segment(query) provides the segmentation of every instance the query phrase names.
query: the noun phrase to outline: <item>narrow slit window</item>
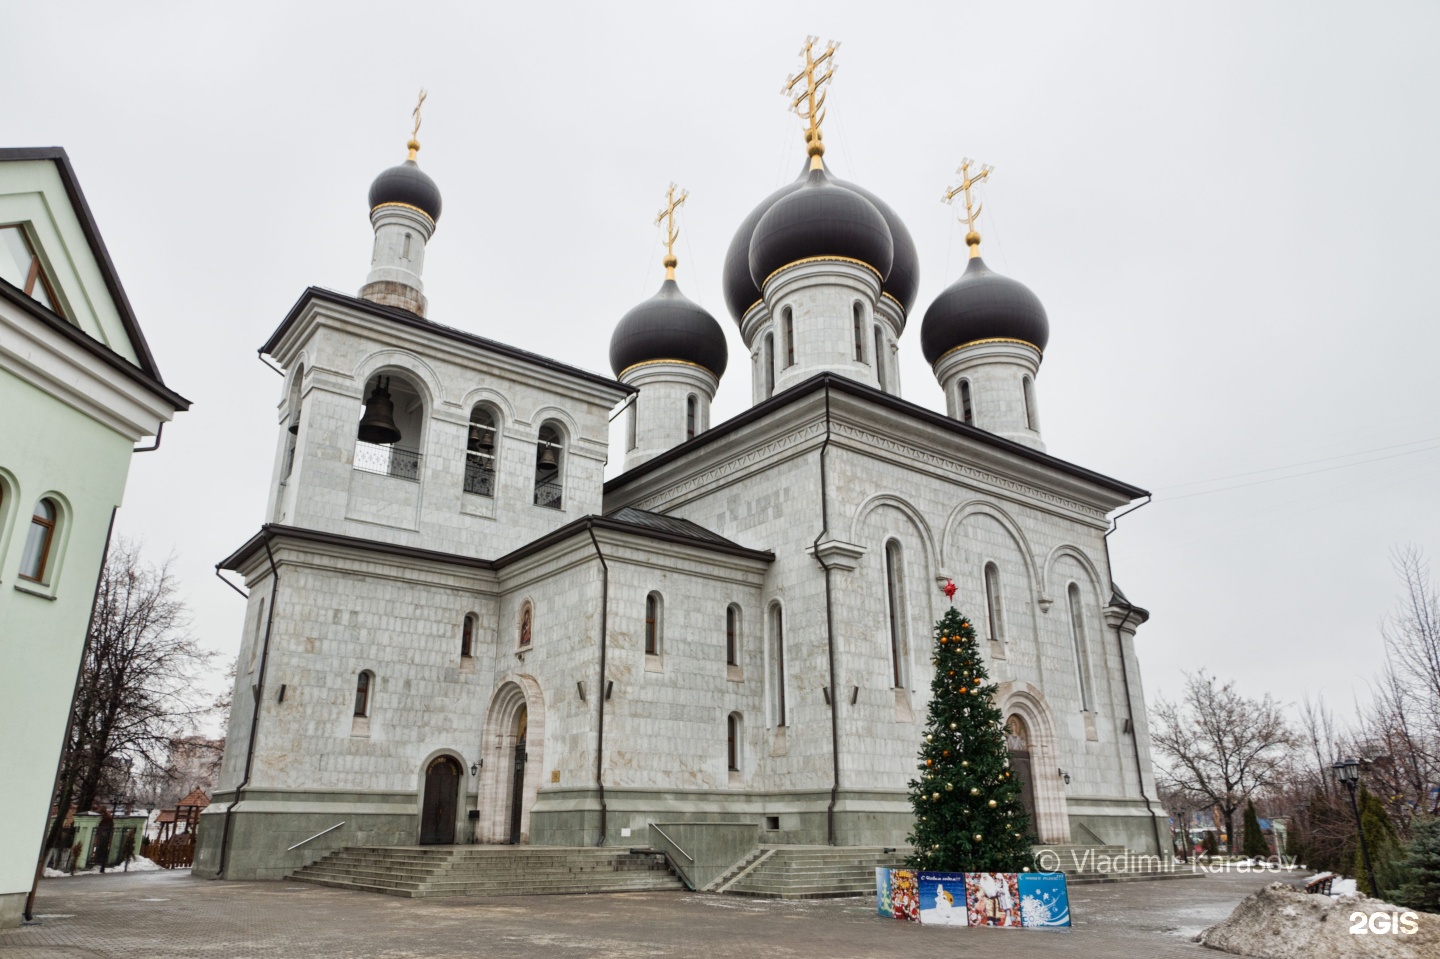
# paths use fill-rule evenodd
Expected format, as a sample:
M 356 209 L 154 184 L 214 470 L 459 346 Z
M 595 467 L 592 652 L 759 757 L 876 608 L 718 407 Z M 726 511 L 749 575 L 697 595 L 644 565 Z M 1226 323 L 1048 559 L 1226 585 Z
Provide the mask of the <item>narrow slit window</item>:
M 959 386 L 960 404 L 962 421 L 967 424 L 974 425 L 974 412 L 971 394 L 970 382 L 965 379 L 960 379 Z
M 739 664 L 738 653 L 739 631 L 739 615 L 736 607 L 732 605 L 726 609 L 726 665 L 735 666 Z
M 661 610 L 660 601 L 658 594 L 652 593 L 646 597 L 645 616 L 645 651 L 647 655 L 660 655 Z
M 692 394 L 687 397 L 686 408 L 686 440 L 693 439 L 697 432 L 698 410 L 698 401 L 696 396 Z
M 885 354 L 885 341 L 882 329 L 877 324 L 874 328 L 875 362 L 875 367 L 879 386 L 882 391 L 888 391 L 887 378 L 887 366 Z
M 1022 392 L 1027 429 L 1038 432 L 1038 420 L 1036 414 L 1032 379 L 1025 375 L 1022 379 Z
M 1004 626 L 1002 612 L 1002 603 L 1000 582 L 998 568 L 994 563 L 985 565 L 984 580 L 986 596 L 987 624 L 990 640 L 1004 643 Z
M 360 673 L 357 679 L 354 709 L 354 717 L 367 717 L 369 713 L 372 675 L 368 670 Z
M 462 626 L 461 653 L 462 658 L 469 658 L 473 656 L 473 646 L 476 617 L 472 614 L 467 614 L 464 618 Z
M 727 769 L 732 772 L 738 772 L 740 767 L 739 762 L 739 738 L 740 720 L 737 714 L 732 713 L 727 718 Z
M 1084 625 L 1084 609 L 1080 591 L 1076 584 L 1071 583 L 1067 589 L 1071 624 L 1072 640 L 1075 656 L 1078 686 L 1082 710 L 1089 711 L 1092 707 L 1092 695 L 1088 676 L 1087 647 Z
M 783 610 L 778 604 L 772 607 L 773 671 L 773 699 L 777 726 L 787 726 L 785 646 L 784 637 Z
M 892 542 L 887 545 L 885 552 L 885 564 L 890 641 L 890 652 L 894 688 L 904 687 L 903 663 L 905 646 L 903 600 L 902 565 L 899 544 Z
M 762 371 L 763 397 L 768 398 L 772 396 L 774 391 L 774 335 L 768 332 L 763 339 L 762 358 L 763 367 Z
M 639 395 L 637 393 L 632 399 L 626 414 L 626 451 L 637 449 L 637 423 Z
M 785 353 L 786 357 L 785 364 L 787 368 L 795 364 L 795 348 L 792 310 L 788 307 L 782 312 L 782 319 Z
M 864 340 L 863 331 L 864 325 L 863 308 L 858 301 L 853 304 L 853 336 L 854 357 L 855 361 L 865 363 Z

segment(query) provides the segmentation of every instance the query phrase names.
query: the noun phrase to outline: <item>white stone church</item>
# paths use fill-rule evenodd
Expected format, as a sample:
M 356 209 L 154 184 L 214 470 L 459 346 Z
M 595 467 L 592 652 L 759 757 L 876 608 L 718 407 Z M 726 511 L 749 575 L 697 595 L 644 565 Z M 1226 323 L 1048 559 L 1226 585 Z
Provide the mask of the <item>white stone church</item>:
M 1037 840 L 1160 848 L 1161 829 L 1134 635 L 1147 616 L 1111 582 L 1106 518 L 1145 491 L 1044 453 L 1035 386 L 1049 331 L 1045 310 L 1031 290 L 986 268 L 971 221 L 969 269 L 925 310 L 917 337 L 948 399 L 945 416 L 902 399 L 896 360 L 918 293 L 917 251 L 903 222 L 878 196 L 827 171 L 818 123 L 810 123 L 805 171 L 742 219 L 723 268 L 727 304 L 748 352 L 753 405 L 730 421 L 711 423 L 710 404 L 729 362 L 721 324 L 680 292 L 671 255 L 660 291 L 618 320 L 609 357 L 614 379 L 447 326 L 423 296 L 422 261 L 441 214 L 440 190 L 411 156 L 375 179 L 369 198 L 375 257 L 359 296 L 308 288 L 260 350 L 287 374 L 279 399 L 271 496 L 260 531 L 219 566 L 243 576 L 249 596 L 220 790 L 203 818 L 196 875 L 277 879 L 337 846 L 478 843 L 628 846 L 654 821 L 754 822 L 766 843 L 903 845 L 911 822 L 907 797 L 929 698 L 931 626 L 948 604 L 939 587 L 949 580 L 982 637 Z M 614 411 L 626 450 L 623 473 L 604 481 Z

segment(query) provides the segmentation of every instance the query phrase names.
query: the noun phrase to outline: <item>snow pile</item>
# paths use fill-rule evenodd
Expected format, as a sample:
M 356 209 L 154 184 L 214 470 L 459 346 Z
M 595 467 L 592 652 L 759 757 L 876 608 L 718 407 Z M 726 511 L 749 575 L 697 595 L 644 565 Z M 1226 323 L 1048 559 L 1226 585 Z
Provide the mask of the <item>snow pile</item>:
M 142 856 L 137 856 L 129 861 L 128 868 L 123 864 L 108 867 L 104 875 L 110 875 L 128 873 L 164 871 L 162 867 L 151 860 Z M 44 878 L 67 878 L 72 876 L 88 876 L 101 874 L 98 867 L 77 871 L 73 873 L 46 867 L 44 871 Z
M 1389 959 L 1424 959 L 1440 955 L 1440 916 L 1415 912 L 1415 933 L 1374 932 L 1354 914 L 1387 913 L 1389 927 L 1400 908 L 1380 901 L 1353 895 L 1335 897 L 1309 894 L 1288 884 L 1275 882 L 1246 898 L 1226 920 L 1202 932 L 1195 940 L 1216 950 L 1262 959 L 1351 959 L 1355 957 L 1385 957 Z M 1365 933 L 1351 932 L 1358 922 Z

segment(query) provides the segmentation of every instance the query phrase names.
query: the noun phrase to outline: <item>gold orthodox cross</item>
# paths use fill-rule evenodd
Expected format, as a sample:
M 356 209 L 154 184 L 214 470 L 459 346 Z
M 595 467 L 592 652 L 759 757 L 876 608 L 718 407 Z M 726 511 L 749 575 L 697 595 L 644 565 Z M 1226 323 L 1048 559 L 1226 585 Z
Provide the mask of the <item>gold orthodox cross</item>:
M 417 103 L 412 113 L 414 120 L 411 137 L 408 143 L 409 155 L 408 159 L 415 160 L 420 146 L 418 139 L 418 132 L 421 126 L 422 120 L 421 110 L 424 102 L 428 95 L 427 91 L 422 88 L 419 92 Z
M 677 185 L 671 182 L 667 190 L 667 206 L 658 213 L 654 224 L 658 226 L 664 222 L 666 253 L 663 262 L 666 269 L 666 279 L 673 281 L 675 277 L 675 268 L 679 263 L 672 250 L 679 234 L 675 221 L 675 211 L 688 199 L 688 191 L 681 189 L 678 198 L 676 195 Z
M 949 205 L 957 196 L 963 193 L 965 206 L 964 221 L 967 227 L 966 242 L 970 249 L 970 257 L 979 257 L 980 236 L 975 229 L 975 223 L 984 205 L 977 203 L 973 203 L 972 188 L 987 177 L 994 167 L 988 164 L 982 164 L 979 174 L 971 176 L 970 168 L 976 161 L 966 157 L 956 172 L 963 178 L 959 184 L 945 191 L 942 200 Z
M 835 66 L 834 55 L 841 45 L 837 41 L 828 41 L 823 52 L 817 57 L 814 52 L 819 37 L 808 35 L 800 52 L 805 61 L 801 71 L 789 77 L 780 92 L 791 100 L 790 109 L 808 124 L 805 134 L 811 170 L 824 168 L 821 159 L 824 151 L 821 128 L 825 115 L 825 103 L 827 92 L 822 88 L 832 79 Z

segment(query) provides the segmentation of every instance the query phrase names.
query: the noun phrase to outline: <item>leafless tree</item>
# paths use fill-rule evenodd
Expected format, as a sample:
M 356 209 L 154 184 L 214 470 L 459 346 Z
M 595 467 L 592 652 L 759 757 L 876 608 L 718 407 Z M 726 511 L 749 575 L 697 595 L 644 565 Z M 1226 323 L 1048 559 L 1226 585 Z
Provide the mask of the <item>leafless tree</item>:
M 1161 779 L 1165 786 L 1205 800 L 1220 810 L 1230 848 L 1235 847 L 1234 814 L 1257 792 L 1285 781 L 1290 750 L 1297 742 L 1280 706 L 1267 694 L 1263 699 L 1249 699 L 1236 692 L 1233 682 L 1222 683 L 1203 672 L 1187 675 L 1180 703 L 1157 700 L 1152 725 L 1153 741 L 1164 762 Z
M 82 811 L 93 808 L 97 800 L 122 798 L 135 774 L 146 768 L 165 768 L 173 742 L 193 729 L 195 722 L 210 709 L 196 684 L 212 654 L 202 651 L 188 632 L 188 612 L 178 593 L 168 559 L 158 567 L 143 560 L 137 543 L 121 539 L 113 543 L 102 570 L 94 610 L 55 797 L 62 815 L 57 817 L 50 845 L 58 839 L 64 811 L 73 804 Z
M 1392 564 L 1405 589 L 1397 609 L 1382 622 L 1382 630 L 1396 689 L 1404 692 L 1415 711 L 1415 719 L 1424 724 L 1427 736 L 1440 735 L 1440 593 L 1431 574 L 1429 561 L 1417 547 L 1409 546 L 1392 551 Z

